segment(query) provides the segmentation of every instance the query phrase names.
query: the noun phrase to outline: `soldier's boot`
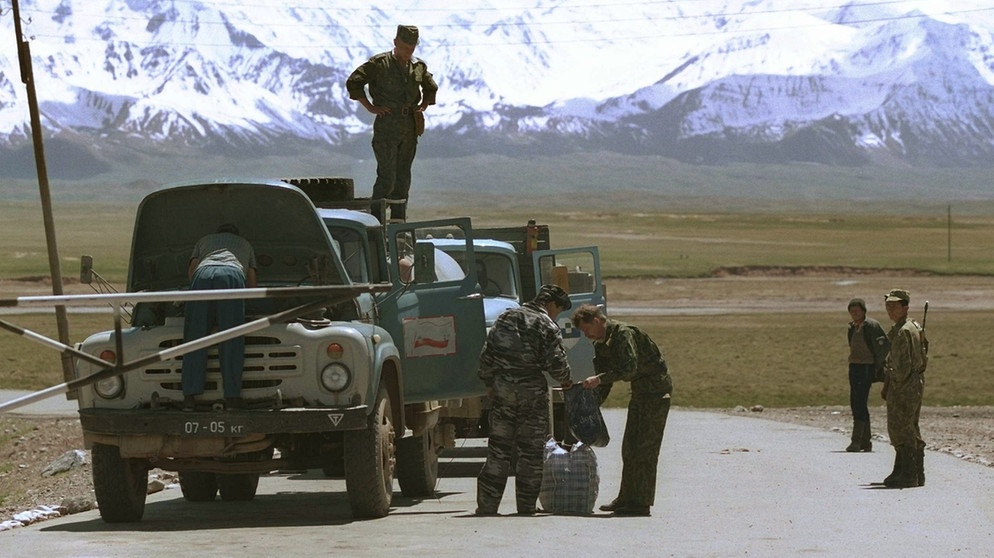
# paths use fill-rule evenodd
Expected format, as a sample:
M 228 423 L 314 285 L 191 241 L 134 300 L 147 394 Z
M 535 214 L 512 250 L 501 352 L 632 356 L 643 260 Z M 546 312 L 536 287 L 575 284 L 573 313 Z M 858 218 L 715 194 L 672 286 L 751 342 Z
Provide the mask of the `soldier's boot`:
M 889 483 L 883 483 L 889 488 L 904 488 L 919 487 L 918 481 L 917 448 L 912 446 L 903 445 L 897 447 L 898 458 L 901 462 L 901 469 L 900 474 Z
M 872 444 L 871 437 L 872 439 L 871 425 L 869 421 L 865 421 L 862 425 L 861 437 L 860 442 L 860 451 L 865 452 L 872 452 Z
M 854 420 L 853 425 L 850 444 L 845 449 L 846 452 L 857 452 L 862 451 L 862 443 L 863 429 L 864 421 Z
M 925 446 L 924 442 L 918 442 L 916 450 L 916 462 L 918 473 L 918 486 L 920 487 L 925 485 L 924 460 L 924 452 Z
M 407 199 L 387 199 L 386 202 L 390 208 L 390 223 L 405 223 L 406 221 Z
M 883 484 L 888 487 L 890 482 L 891 484 L 897 478 L 901 475 L 901 470 L 903 463 L 901 459 L 901 455 L 899 451 L 895 447 L 895 457 L 893 469 L 891 473 L 884 479 Z

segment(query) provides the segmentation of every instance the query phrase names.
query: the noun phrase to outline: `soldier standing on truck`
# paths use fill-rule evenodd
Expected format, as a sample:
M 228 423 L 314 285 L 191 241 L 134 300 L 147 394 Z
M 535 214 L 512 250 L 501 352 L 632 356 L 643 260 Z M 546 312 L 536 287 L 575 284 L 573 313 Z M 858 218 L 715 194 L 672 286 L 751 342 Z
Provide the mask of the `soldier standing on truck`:
M 476 515 L 497 515 L 510 470 L 512 454 L 517 453 L 515 488 L 518 515 L 534 515 L 542 481 L 544 445 L 549 433 L 549 393 L 545 371 L 566 389 L 572 386 L 571 373 L 556 316 L 573 305 L 567 293 L 558 286 L 544 285 L 532 301 L 506 311 L 498 317 L 490 331 L 481 356 L 478 374 L 487 386 L 492 400 L 487 459 L 478 477 Z
M 424 109 L 434 104 L 438 87 L 423 60 L 412 57 L 420 37 L 416 26 L 399 25 L 397 29 L 393 50 L 375 55 L 352 72 L 345 84 L 350 98 L 359 102 L 366 110 L 375 115 L 372 146 L 377 163 L 377 176 L 371 196 L 372 202 L 385 201 L 390 207 L 392 220 L 406 221 L 406 209 L 411 182 L 411 169 L 416 153 L 418 138 L 424 131 Z M 377 214 L 382 223 L 386 215 Z M 380 209 L 374 204 L 374 211 L 380 214 Z
M 241 236 L 234 224 L 223 224 L 216 231 L 201 238 L 195 245 L 190 258 L 188 272 L 191 282 L 191 290 L 251 288 L 256 286 L 256 262 L 253 246 Z M 245 323 L 245 304 L 243 299 L 210 301 L 188 301 L 184 308 L 184 343 L 206 336 L 215 322 L 222 331 Z M 244 359 L 244 337 L 238 337 L 219 344 L 218 350 L 226 408 L 238 408 L 242 406 L 241 389 Z M 182 362 L 183 411 L 195 411 L 196 396 L 203 394 L 206 378 L 207 348 L 184 355 Z

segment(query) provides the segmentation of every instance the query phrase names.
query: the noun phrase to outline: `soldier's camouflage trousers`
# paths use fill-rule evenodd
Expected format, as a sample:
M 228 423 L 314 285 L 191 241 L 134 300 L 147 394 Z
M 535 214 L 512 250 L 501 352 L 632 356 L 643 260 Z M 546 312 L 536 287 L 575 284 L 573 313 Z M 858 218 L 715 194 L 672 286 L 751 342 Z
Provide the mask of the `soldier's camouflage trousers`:
M 655 495 L 658 459 L 671 401 L 669 397 L 663 398 L 659 395 L 633 395 L 629 404 L 625 430 L 621 448 L 623 465 L 621 483 L 617 501 L 630 506 L 653 506 Z
M 919 448 L 924 446 L 919 427 L 919 423 L 924 387 L 924 376 L 915 374 L 909 381 L 902 384 L 891 383 L 888 387 L 886 403 L 887 411 L 887 429 L 891 444 L 895 447 L 906 445 L 913 448 Z
M 407 200 L 412 180 L 411 168 L 416 154 L 418 140 L 414 127 L 413 116 L 396 114 L 377 117 L 374 123 L 374 131 L 372 146 L 377 163 L 376 179 L 370 199 Z M 403 211 L 403 205 L 391 205 L 391 218 L 403 219 L 407 216 L 398 214 Z
M 530 513 L 535 510 L 542 483 L 544 445 L 549 436 L 549 409 L 548 388 L 544 377 L 539 377 L 539 381 L 512 383 L 498 377 L 494 382 L 487 459 L 478 477 L 477 496 L 477 513 L 496 513 L 503 495 L 509 474 L 513 454 L 517 453 L 515 476 L 515 489 L 517 512 Z

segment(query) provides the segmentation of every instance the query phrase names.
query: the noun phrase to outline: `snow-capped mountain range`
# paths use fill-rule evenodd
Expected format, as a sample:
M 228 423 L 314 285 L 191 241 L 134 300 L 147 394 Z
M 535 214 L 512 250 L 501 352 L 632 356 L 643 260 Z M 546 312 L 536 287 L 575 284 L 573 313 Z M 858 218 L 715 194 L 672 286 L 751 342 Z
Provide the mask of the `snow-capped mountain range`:
M 430 142 L 423 142 L 422 155 L 451 156 L 478 153 L 528 154 L 591 150 L 661 155 L 692 162 L 761 161 L 808 161 L 847 165 L 892 161 L 928 166 L 989 165 L 994 159 L 994 5 L 978 0 L 831 1 L 827 0 L 524 0 L 520 2 L 412 0 L 399 7 L 374 3 L 343 9 L 323 0 L 263 0 L 203 2 L 195 0 L 19 0 L 23 30 L 29 40 L 44 128 L 49 137 L 69 138 L 100 156 L 97 146 L 261 152 L 291 143 L 323 144 L 343 153 L 368 155 L 372 116 L 347 96 L 343 85 L 349 73 L 371 55 L 390 49 L 397 23 L 418 25 L 422 33 L 416 56 L 426 60 L 440 87 L 437 105 L 428 110 Z M 10 0 L 0 2 L 0 151 L 15 152 L 31 142 L 27 95 L 20 78 Z

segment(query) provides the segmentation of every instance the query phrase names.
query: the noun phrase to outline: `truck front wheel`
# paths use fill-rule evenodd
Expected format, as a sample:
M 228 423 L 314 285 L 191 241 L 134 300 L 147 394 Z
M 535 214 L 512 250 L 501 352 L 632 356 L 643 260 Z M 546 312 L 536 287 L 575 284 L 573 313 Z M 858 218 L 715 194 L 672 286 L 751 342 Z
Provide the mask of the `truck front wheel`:
M 431 428 L 420 436 L 404 438 L 397 441 L 397 478 L 403 495 L 409 497 L 433 497 L 438 474 L 438 453 L 436 443 L 436 428 Z
M 121 458 L 118 446 L 95 444 L 91 450 L 94 490 L 101 517 L 105 522 L 112 523 L 137 522 L 142 518 L 146 501 L 149 465 L 146 459 Z
M 394 431 L 391 415 L 390 397 L 386 387 L 381 385 L 373 410 L 367 421 L 367 426 L 364 430 L 346 431 L 345 436 L 345 469 L 346 489 L 353 516 L 365 518 L 377 518 L 386 516 L 392 503 L 393 481 L 396 462 L 394 439 Z

